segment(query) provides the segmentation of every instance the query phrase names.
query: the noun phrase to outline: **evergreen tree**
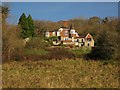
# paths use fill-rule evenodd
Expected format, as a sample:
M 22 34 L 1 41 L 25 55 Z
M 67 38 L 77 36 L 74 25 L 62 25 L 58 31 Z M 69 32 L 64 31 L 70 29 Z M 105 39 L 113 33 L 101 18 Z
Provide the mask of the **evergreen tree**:
M 30 14 L 27 18 L 29 30 L 29 32 L 28 32 L 30 37 L 31 37 L 35 36 L 35 32 L 34 29 L 35 31 L 35 26 L 32 18 Z
M 32 18 L 30 14 L 26 19 L 26 15 L 23 13 L 20 18 L 18 24 L 22 30 L 21 32 L 21 36 L 24 38 L 31 37 L 35 36 L 35 32 L 34 29 L 35 31 L 35 26 Z
M 21 32 L 21 36 L 24 38 L 29 37 L 28 30 L 29 30 L 28 23 L 27 19 L 25 14 L 23 13 L 20 18 L 18 24 L 22 30 Z

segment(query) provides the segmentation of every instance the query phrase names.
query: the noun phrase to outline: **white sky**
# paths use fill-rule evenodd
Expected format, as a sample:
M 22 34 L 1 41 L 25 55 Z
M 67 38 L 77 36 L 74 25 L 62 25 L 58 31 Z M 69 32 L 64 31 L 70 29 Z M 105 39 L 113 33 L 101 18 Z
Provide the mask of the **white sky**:
M 0 1 L 5 2 L 119 2 L 119 0 L 0 0 Z

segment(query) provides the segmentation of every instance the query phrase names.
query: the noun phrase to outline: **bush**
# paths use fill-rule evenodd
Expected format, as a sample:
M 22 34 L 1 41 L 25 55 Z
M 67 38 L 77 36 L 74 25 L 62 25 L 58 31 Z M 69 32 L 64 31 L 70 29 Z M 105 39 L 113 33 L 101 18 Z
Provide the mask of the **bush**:
M 21 54 L 22 52 L 22 50 L 24 46 L 23 44 L 23 40 L 19 37 L 20 33 L 18 29 L 18 27 L 10 25 L 6 25 L 8 24 L 4 25 L 6 24 L 3 25 L 2 40 L 2 50 L 3 62 L 9 61 L 10 60 L 14 60 L 14 56 L 18 57 L 14 54 L 18 54 L 20 50 Z
M 26 47 L 29 49 L 45 49 L 46 47 L 50 46 L 50 44 L 44 40 L 45 39 L 39 37 L 39 39 L 37 36 L 36 38 L 32 38 L 28 43 L 27 41 Z
M 19 49 L 15 49 L 12 54 L 11 56 L 11 60 L 20 61 L 25 59 L 25 57 L 23 53 L 23 48 L 22 50 L 18 48 Z
M 97 59 L 103 59 L 104 60 L 113 59 L 117 58 L 117 52 L 119 39 L 118 38 L 118 33 L 115 31 L 110 30 L 112 31 L 109 30 L 104 30 L 102 31 L 101 31 L 98 38 L 97 37 L 97 41 L 96 44 L 97 42 L 97 47 L 93 48 L 91 52 L 91 54 L 89 54 L 90 58 Z
M 58 60 L 63 59 L 70 58 L 68 59 L 73 58 L 76 56 L 73 54 L 73 53 L 68 51 L 67 49 L 63 48 L 56 48 L 52 49 L 49 53 L 49 57 L 52 59 L 60 59 Z
M 96 48 L 93 48 L 90 54 L 89 53 L 89 57 L 92 59 L 95 59 L 100 60 L 98 59 L 102 60 L 100 59 L 107 60 L 111 59 L 114 52 L 112 52 L 114 51 L 110 48 L 105 47 L 107 48 L 103 47 L 104 48 L 98 47 L 94 47 Z

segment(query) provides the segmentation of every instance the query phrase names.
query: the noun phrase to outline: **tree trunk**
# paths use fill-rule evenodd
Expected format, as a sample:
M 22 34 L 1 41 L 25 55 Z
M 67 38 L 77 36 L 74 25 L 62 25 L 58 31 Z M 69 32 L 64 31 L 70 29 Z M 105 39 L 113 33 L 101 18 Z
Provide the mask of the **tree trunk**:
M 11 51 L 9 47 L 8 52 L 8 60 L 10 60 L 10 51 Z

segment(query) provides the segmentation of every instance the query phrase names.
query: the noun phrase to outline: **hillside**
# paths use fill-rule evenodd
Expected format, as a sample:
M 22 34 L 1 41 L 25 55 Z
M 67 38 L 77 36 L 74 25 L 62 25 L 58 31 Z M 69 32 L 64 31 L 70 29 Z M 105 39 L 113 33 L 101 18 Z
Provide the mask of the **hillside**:
M 3 64 L 3 88 L 44 88 L 85 88 L 117 88 L 118 86 L 118 68 L 116 64 L 114 63 L 105 62 L 101 61 L 89 61 L 80 59 L 74 60 L 67 59 L 65 60 L 61 60 L 55 61 L 57 60 L 43 61 L 15 61 Z

